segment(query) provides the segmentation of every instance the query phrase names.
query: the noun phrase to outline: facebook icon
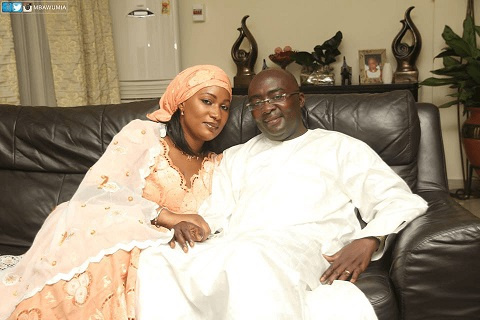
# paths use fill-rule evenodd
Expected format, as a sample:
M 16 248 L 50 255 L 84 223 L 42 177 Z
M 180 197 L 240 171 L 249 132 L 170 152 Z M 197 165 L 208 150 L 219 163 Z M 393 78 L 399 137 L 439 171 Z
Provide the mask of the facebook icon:
M 3 12 L 7 13 L 12 12 L 12 2 L 2 2 L 2 14 Z

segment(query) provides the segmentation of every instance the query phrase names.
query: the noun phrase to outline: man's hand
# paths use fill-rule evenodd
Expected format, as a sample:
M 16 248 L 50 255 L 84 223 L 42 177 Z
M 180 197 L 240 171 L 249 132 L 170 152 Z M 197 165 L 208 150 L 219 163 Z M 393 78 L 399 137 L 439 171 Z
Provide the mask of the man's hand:
M 200 240 L 202 241 L 206 240 L 209 235 L 210 235 L 211 231 L 211 230 L 208 224 L 204 219 L 203 217 L 197 214 L 181 214 L 179 215 L 182 220 L 182 221 L 186 221 L 196 225 L 203 229 L 204 233 L 203 234 L 203 238 Z
M 209 226 L 207 222 L 203 218 L 203 217 L 197 214 L 177 214 L 172 212 L 165 208 L 164 208 L 160 214 L 157 218 L 157 224 L 166 228 L 171 229 L 176 225 L 182 221 L 186 221 L 196 225 L 202 228 L 204 232 L 204 238 L 201 240 L 204 240 L 210 235 L 211 231 Z
M 170 240 L 169 244 L 172 249 L 175 248 L 175 242 L 177 242 L 182 248 L 185 253 L 189 252 L 188 251 L 188 246 L 193 247 L 196 241 L 197 242 L 205 241 L 203 240 L 206 239 L 204 229 L 190 222 L 186 221 L 182 221 L 177 224 L 173 226 L 174 234 L 172 240 Z
M 356 239 L 331 256 L 324 255 L 325 259 L 330 263 L 330 267 L 325 271 L 319 280 L 324 284 L 331 284 L 335 280 L 349 280 L 353 283 L 357 281 L 359 275 L 366 269 L 370 262 L 373 253 L 378 249 L 379 243 L 378 239 L 371 237 L 366 237 L 368 238 Z

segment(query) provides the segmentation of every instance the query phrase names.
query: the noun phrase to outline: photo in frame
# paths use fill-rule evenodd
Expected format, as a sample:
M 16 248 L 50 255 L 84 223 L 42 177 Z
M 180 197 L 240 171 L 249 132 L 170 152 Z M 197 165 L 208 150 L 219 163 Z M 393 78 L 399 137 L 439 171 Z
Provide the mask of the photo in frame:
M 359 56 L 360 78 L 360 84 L 379 84 L 383 83 L 382 76 L 383 67 L 386 62 L 386 49 L 373 49 L 371 50 L 359 50 Z

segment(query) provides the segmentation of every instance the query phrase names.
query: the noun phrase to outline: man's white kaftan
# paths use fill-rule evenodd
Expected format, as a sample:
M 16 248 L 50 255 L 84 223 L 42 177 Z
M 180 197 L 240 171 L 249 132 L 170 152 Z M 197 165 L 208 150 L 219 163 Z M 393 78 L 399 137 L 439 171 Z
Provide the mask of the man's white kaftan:
M 321 254 L 332 255 L 354 239 L 396 233 L 407 223 L 427 210 L 426 202 L 419 196 L 412 194 L 405 182 L 399 177 L 365 143 L 340 133 L 318 129 L 309 131 L 298 138 L 283 142 L 271 141 L 262 134 L 241 145 L 226 150 L 222 161 L 214 175 L 211 197 L 200 207 L 200 212 L 216 234 L 204 243 L 198 243 L 185 254 L 179 248 L 173 250 L 165 246 L 145 250 L 141 255 L 138 277 L 138 297 L 142 302 L 138 315 L 141 320 L 156 314 L 172 319 L 309 319 L 329 315 L 334 319 L 350 318 L 353 313 L 355 319 L 375 319 L 372 309 L 362 292 L 349 282 L 330 286 L 320 286 L 319 278 L 329 265 Z M 367 226 L 362 229 L 354 211 L 357 206 Z M 377 259 L 384 253 L 380 249 L 372 259 Z M 350 315 L 340 315 L 344 311 Z

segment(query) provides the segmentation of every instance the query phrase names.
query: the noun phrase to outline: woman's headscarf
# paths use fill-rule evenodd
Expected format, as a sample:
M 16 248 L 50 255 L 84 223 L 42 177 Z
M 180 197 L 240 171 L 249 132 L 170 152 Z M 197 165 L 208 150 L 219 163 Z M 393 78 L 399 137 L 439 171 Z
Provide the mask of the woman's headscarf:
M 186 69 L 179 73 L 170 83 L 159 101 L 160 109 L 146 116 L 150 119 L 157 122 L 165 122 L 169 121 L 173 113 L 177 110 L 179 105 L 191 97 L 200 90 L 206 87 L 213 86 L 218 86 L 226 89 L 229 93 L 231 99 L 232 93 L 231 84 L 229 78 L 225 72 L 217 66 L 211 65 L 198 65 Z

